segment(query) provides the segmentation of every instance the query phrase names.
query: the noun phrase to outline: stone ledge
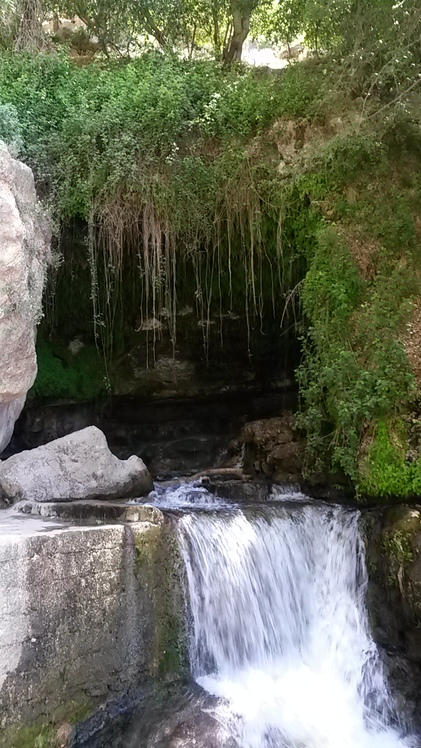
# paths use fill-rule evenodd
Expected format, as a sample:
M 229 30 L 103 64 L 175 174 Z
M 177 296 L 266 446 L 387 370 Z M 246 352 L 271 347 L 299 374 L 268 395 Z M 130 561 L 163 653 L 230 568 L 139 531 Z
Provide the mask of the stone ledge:
M 111 523 L 116 521 L 121 522 L 148 522 L 154 524 L 162 524 L 164 520 L 163 514 L 158 508 L 145 504 L 133 504 L 121 501 L 112 502 L 97 500 L 79 500 L 71 502 L 50 502 L 40 503 L 33 501 L 22 502 L 18 507 L 19 513 L 46 518 L 92 522 Z
M 158 509 L 150 506 L 80 500 L 73 503 L 36 504 L 28 501 L 20 505 L 27 513 L 5 510 L 3 519 L 0 511 L 0 561 L 7 560 L 0 578 L 0 624 L 3 645 L 0 650 L 0 748 L 12 748 L 16 744 L 3 736 L 7 730 L 32 729 L 41 720 L 45 726 L 59 724 L 63 710 L 67 719 L 67 704 L 86 700 L 89 712 L 106 699 L 117 698 L 128 688 L 149 685 L 163 672 L 177 672 L 184 649 L 181 589 L 177 574 L 177 552 L 173 526 Z M 167 652 L 175 655 L 168 664 Z

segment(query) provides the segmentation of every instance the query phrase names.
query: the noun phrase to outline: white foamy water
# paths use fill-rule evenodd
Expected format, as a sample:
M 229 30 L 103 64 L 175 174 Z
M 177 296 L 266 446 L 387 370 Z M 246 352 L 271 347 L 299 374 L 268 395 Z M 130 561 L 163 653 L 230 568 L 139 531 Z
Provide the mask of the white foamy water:
M 177 510 L 188 509 L 231 508 L 236 507 L 233 503 L 218 497 L 208 491 L 199 479 L 198 481 L 189 481 L 178 483 L 171 485 L 162 485 L 155 483 L 153 491 L 141 503 L 147 503 L 162 509 Z M 137 499 L 134 503 L 138 503 Z
M 370 634 L 365 603 L 367 579 L 363 547 L 358 528 L 358 513 L 337 507 L 303 504 L 293 508 L 264 508 L 247 514 L 241 511 L 184 515 L 179 522 L 180 545 L 186 568 L 191 622 L 190 660 L 193 675 L 202 688 L 221 698 L 214 715 L 240 748 L 395 748 L 419 744 L 404 736 L 397 719 L 377 648 Z

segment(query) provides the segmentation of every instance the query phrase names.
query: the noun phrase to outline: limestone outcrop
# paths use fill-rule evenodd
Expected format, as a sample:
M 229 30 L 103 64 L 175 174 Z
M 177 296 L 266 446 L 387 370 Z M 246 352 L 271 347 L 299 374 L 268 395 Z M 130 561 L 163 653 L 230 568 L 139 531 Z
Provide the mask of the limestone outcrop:
M 4 449 L 12 435 L 14 424 L 23 407 L 27 392 L 35 380 L 37 369 L 35 346 L 36 325 L 41 315 L 42 294 L 47 266 L 50 259 L 50 236 L 47 223 L 41 212 L 36 195 L 33 174 L 29 167 L 11 157 L 5 144 L 0 141 L 0 360 L 0 454 Z
M 0 498 L 9 503 L 24 500 L 42 502 L 100 498 L 110 499 L 136 497 L 148 494 L 153 488 L 152 479 L 143 461 L 138 456 L 132 456 L 126 460 L 120 460 L 109 450 L 105 436 L 98 428 L 91 426 L 34 449 L 14 455 L 0 464 Z

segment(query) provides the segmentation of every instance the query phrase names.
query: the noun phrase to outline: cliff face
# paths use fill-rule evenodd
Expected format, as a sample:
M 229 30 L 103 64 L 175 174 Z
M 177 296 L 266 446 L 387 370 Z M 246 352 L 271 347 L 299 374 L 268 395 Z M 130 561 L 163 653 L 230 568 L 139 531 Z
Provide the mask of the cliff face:
M 46 221 L 43 217 L 36 196 L 33 174 L 30 168 L 11 157 L 6 146 L 0 141 L 0 376 L 0 454 L 10 440 L 15 422 L 23 407 L 27 392 L 34 382 L 37 371 L 35 348 L 36 325 L 42 314 L 41 307 L 46 268 L 50 258 L 50 237 Z

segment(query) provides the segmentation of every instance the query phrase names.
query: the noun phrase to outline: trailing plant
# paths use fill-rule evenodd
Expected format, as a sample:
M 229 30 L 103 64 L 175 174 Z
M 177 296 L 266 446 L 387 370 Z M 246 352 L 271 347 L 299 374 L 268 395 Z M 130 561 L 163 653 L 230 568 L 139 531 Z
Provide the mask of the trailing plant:
M 274 186 L 272 161 L 250 150 L 250 143 L 278 117 L 302 116 L 319 94 L 320 68 L 311 64 L 307 75 L 299 68 L 264 76 L 245 67 L 225 72 L 210 62 L 192 63 L 150 52 L 138 60 L 123 64 L 91 64 L 79 69 L 63 55 L 4 56 L 0 72 L 0 99 L 16 109 L 24 136 L 21 153 L 34 169 L 39 188 L 51 205 L 57 225 L 82 218 L 88 225 L 85 257 L 92 271 L 91 291 L 96 340 L 107 360 L 111 357 L 117 329 L 122 319 L 122 284 L 129 280 L 134 284 L 132 316 L 138 315 L 141 327 L 164 314 L 175 346 L 178 268 L 191 264 L 195 284 L 191 292 L 204 333 L 205 349 L 211 314 L 223 301 L 229 311 L 233 297 L 233 265 L 241 269 L 237 284 L 247 319 L 260 315 L 269 298 L 274 309 L 277 298 L 288 290 L 293 267 L 283 256 L 279 226 L 282 208 L 280 184 Z M 158 329 L 152 325 L 150 338 L 154 344 Z

